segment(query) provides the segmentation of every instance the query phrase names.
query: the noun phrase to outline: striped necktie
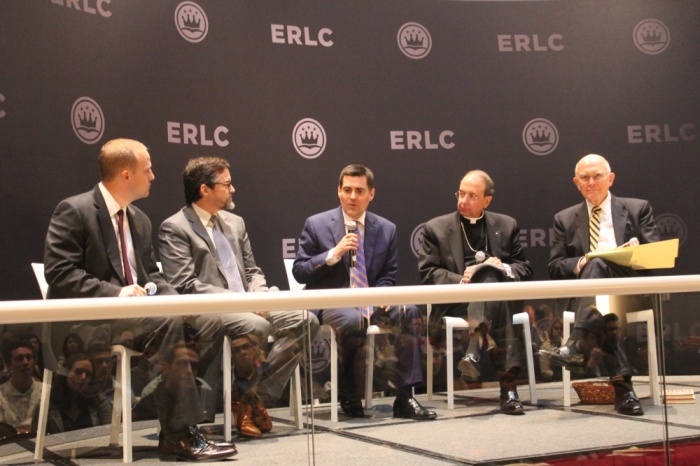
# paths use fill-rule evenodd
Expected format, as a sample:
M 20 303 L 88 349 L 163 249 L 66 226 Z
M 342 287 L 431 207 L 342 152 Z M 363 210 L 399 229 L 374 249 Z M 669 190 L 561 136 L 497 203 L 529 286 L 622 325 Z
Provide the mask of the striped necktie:
M 364 249 L 364 242 L 358 226 L 354 232 L 357 236 L 358 240 L 358 247 L 356 253 L 356 263 L 355 267 L 351 267 L 351 279 L 353 288 L 365 288 L 369 287 L 368 282 L 366 268 L 366 263 Z M 373 307 L 361 307 L 360 309 L 362 316 L 369 320 L 373 312 Z
M 603 209 L 599 206 L 595 206 L 591 212 L 591 216 L 589 224 L 589 229 L 590 251 L 595 251 L 598 247 L 598 242 L 600 231 L 600 213 Z
M 212 234 L 214 245 L 225 273 L 228 285 L 228 289 L 235 292 L 245 292 L 240 273 L 235 256 L 234 252 L 231 245 L 222 232 L 217 216 L 211 216 L 211 222 L 213 223 Z

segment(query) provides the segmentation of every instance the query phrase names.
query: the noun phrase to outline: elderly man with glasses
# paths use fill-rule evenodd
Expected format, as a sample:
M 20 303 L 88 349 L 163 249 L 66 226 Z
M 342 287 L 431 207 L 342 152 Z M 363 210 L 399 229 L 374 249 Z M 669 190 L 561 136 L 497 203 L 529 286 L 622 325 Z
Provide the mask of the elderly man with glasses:
M 488 174 L 480 170 L 472 170 L 465 175 L 455 195 L 457 199 L 457 211 L 431 220 L 425 224 L 419 255 L 419 273 L 424 284 L 463 284 L 530 280 L 533 274 L 518 238 L 520 231 L 514 218 L 505 215 L 486 211 L 494 195 L 494 183 Z M 467 353 L 457 367 L 470 379 L 477 380 L 481 377 L 480 348 L 487 346 L 489 334 L 497 343 L 499 348 L 490 354 L 503 356 L 493 359 L 501 387 L 501 412 L 508 414 L 524 414 L 523 407 L 518 398 L 515 382 L 521 370 L 520 356 L 523 350 L 514 335 L 511 315 L 522 310 L 523 302 L 462 303 L 435 306 L 431 318 L 431 328 L 440 330 L 443 316 L 468 317 L 471 333 Z M 434 343 L 440 342 L 444 331 L 430 336 Z
M 608 250 L 623 246 L 635 238 L 642 244 L 660 241 L 660 233 L 654 222 L 651 205 L 645 200 L 615 197 L 609 191 L 615 179 L 607 160 L 599 155 L 591 154 L 582 158 L 576 165 L 573 181 L 584 198 L 584 202 L 568 208 L 556 214 L 554 218 L 554 234 L 548 268 L 551 279 L 577 279 L 649 276 L 650 271 L 636 270 L 613 263 L 601 258 L 586 259 L 587 252 Z M 576 313 L 575 328 L 568 342 L 552 354 L 553 362 L 564 365 L 571 370 L 583 370 L 586 365 L 586 359 L 575 343 L 582 331 L 592 331 L 590 318 L 585 310 L 595 303 L 593 297 L 574 298 L 566 307 Z M 616 386 L 616 409 L 622 414 L 638 415 L 643 413 L 640 405 L 631 389 L 629 364 L 622 364 L 621 372 L 628 391 Z M 625 392 L 625 400 L 621 392 Z

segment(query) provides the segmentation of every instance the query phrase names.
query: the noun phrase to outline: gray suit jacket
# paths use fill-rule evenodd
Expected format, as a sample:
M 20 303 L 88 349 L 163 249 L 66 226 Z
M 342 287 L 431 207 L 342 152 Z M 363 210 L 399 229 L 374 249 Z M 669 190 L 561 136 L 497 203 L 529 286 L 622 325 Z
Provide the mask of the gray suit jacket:
M 423 232 L 423 239 L 419 253 L 419 271 L 423 284 L 453 284 L 461 281 L 465 267 L 463 242 L 459 216 L 459 211 L 432 219 L 425 224 Z M 532 279 L 532 269 L 524 254 L 522 247 L 519 241 L 519 229 L 514 218 L 505 215 L 485 211 L 485 217 L 489 247 L 489 254 L 500 259 L 504 263 L 509 264 L 516 281 L 526 281 Z
M 228 292 L 228 285 L 223 267 L 213 244 L 205 228 L 194 210 L 191 206 L 186 206 L 177 213 L 164 221 L 159 229 L 159 239 L 161 259 L 166 278 L 180 294 L 216 293 Z M 223 233 L 233 248 L 246 292 L 268 291 L 265 278 L 260 268 L 256 266 L 243 218 L 221 209 L 218 214 L 221 219 Z
M 127 285 L 123 272 L 117 237 L 99 186 L 95 186 L 94 190 L 63 200 L 56 208 L 51 219 L 46 239 L 44 256 L 45 274 L 49 287 L 47 298 L 112 297 L 118 296 L 122 287 Z M 152 246 L 151 235 L 151 224 L 147 216 L 137 207 L 129 205 L 126 210 L 132 238 L 136 261 L 137 283 L 143 287 L 148 281 L 155 283 L 158 289 L 157 294 L 176 294 L 175 290 L 167 283 L 158 269 Z
M 589 238 L 589 216 L 586 201 L 566 209 L 556 214 L 554 218 L 554 235 L 548 268 L 549 274 L 552 279 L 575 279 L 574 270 L 580 258 L 588 252 L 590 247 Z M 641 244 L 660 241 L 660 233 L 654 222 L 652 209 L 648 201 L 630 198 L 619 198 L 612 195 L 611 206 L 616 242 L 620 246 L 636 236 Z M 643 275 L 650 272 L 642 270 Z

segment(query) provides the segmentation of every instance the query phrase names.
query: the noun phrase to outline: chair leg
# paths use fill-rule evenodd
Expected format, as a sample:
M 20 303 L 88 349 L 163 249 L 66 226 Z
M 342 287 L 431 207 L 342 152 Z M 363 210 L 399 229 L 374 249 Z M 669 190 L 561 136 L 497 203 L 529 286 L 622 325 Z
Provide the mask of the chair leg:
M 290 409 L 293 410 L 295 429 L 299 430 L 303 428 L 301 390 L 301 381 L 299 364 L 295 368 L 290 386 L 292 393 L 290 397 Z
M 115 446 L 119 445 L 119 438 L 121 419 L 122 409 L 123 407 L 121 403 L 122 393 L 122 383 L 124 362 L 120 353 L 117 360 L 116 372 L 117 380 L 114 389 L 112 404 L 112 413 L 109 446 Z M 126 434 L 123 439 L 126 440 Z
M 433 394 L 434 386 L 433 388 L 434 378 L 433 355 L 433 348 L 430 342 L 430 332 L 429 328 L 431 309 L 431 304 L 427 304 L 427 309 L 426 331 L 427 335 L 427 369 L 426 373 L 427 397 L 428 402 L 433 400 Z
M 368 346 L 366 362 L 367 366 L 366 368 L 365 389 L 365 409 L 371 409 L 373 404 L 373 378 L 374 362 L 375 340 L 375 334 L 368 334 Z
M 336 339 L 334 330 L 331 328 L 330 335 L 331 357 L 331 422 L 338 422 L 338 352 Z
M 571 374 L 566 368 L 562 367 L 562 375 L 564 395 L 564 407 L 571 407 Z M 571 326 L 574 322 L 575 317 L 575 313 L 570 311 L 564 311 L 563 316 L 563 343 L 567 342 L 570 336 L 571 330 Z
M 44 369 L 40 405 L 39 416 L 37 430 L 37 434 L 35 442 L 35 452 L 34 457 L 35 461 L 43 461 L 43 456 L 49 407 L 50 396 L 52 385 L 53 372 L 47 369 Z
M 523 324 L 523 332 L 525 340 L 526 358 L 528 369 L 528 376 L 531 402 L 532 406 L 537 404 L 536 384 L 534 368 L 534 361 L 532 347 L 531 327 L 529 319 L 529 315 L 525 312 L 513 315 L 513 324 Z
M 650 398 L 651 397 L 655 406 L 660 406 L 661 402 L 659 382 L 658 360 L 656 335 L 655 331 L 653 310 L 646 310 L 644 311 L 630 312 L 626 315 L 628 323 L 645 322 L 646 324 L 648 348 L 647 346 L 648 357 L 649 377 Z
M 223 376 L 224 418 L 224 437 L 227 442 L 231 441 L 232 435 L 231 431 L 232 429 L 232 379 L 231 356 L 231 342 L 228 336 L 224 336 L 222 364 Z

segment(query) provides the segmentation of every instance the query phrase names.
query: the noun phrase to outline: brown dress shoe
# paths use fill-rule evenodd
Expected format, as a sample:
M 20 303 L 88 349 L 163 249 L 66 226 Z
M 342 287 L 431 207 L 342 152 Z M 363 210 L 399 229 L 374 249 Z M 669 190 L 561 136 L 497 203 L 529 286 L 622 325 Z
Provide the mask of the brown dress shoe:
M 253 409 L 253 419 L 254 423 L 259 429 L 263 433 L 269 433 L 272 429 L 272 421 L 268 413 L 261 400 L 258 398 Z
M 253 438 L 258 438 L 262 435 L 261 430 L 257 427 L 253 421 L 253 407 L 246 403 L 240 402 L 232 403 L 232 410 L 237 430 L 241 436 Z
M 227 447 L 215 445 L 190 432 L 185 437 L 177 438 L 167 438 L 161 434 L 158 447 L 161 461 L 173 461 L 182 460 L 192 462 L 197 462 L 214 461 L 228 458 L 238 453 L 234 447 Z

